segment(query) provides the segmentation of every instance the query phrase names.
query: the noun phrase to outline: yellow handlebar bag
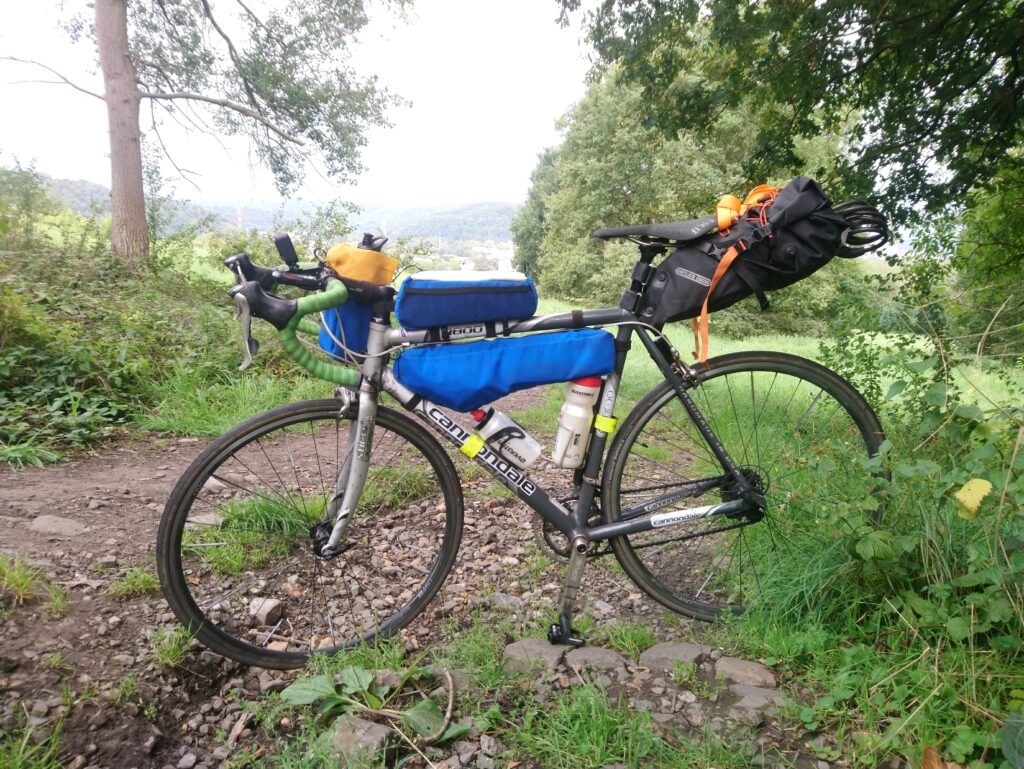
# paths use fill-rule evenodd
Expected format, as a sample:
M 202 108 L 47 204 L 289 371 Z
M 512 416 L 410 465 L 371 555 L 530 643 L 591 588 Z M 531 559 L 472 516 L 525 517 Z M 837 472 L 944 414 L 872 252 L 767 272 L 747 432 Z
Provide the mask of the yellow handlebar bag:
M 400 262 L 396 259 L 380 252 L 361 248 L 351 244 L 344 243 L 331 246 L 326 255 L 326 263 L 341 277 L 367 282 L 378 285 L 389 285 Z

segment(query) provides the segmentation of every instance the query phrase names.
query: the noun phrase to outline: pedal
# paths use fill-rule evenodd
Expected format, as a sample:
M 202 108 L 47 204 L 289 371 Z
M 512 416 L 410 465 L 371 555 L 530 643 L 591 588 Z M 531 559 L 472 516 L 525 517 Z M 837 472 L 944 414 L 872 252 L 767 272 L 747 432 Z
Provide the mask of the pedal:
M 548 632 L 548 641 L 553 645 L 563 645 L 578 648 L 584 646 L 585 640 L 581 637 L 577 635 L 577 630 L 570 628 L 565 632 L 559 623 L 552 623 Z

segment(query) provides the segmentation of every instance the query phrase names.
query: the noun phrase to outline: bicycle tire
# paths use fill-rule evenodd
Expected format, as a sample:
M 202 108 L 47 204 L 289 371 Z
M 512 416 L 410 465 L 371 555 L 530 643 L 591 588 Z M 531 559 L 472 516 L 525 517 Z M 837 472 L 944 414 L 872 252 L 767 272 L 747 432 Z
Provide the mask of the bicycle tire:
M 878 526 L 883 508 L 877 494 L 879 470 L 866 471 L 857 459 L 875 456 L 884 437 L 882 426 L 868 403 L 846 380 L 819 364 L 789 354 L 770 352 L 741 352 L 712 358 L 688 391 L 712 429 L 751 481 L 764 487 L 768 506 L 763 516 L 716 516 L 612 539 L 611 546 L 625 573 L 651 598 L 678 613 L 702 620 L 715 620 L 724 612 L 741 613 L 772 580 L 811 566 L 809 558 L 823 559 L 834 539 L 823 514 L 868 507 L 870 525 Z M 604 475 L 602 505 L 606 523 L 621 520 L 623 508 L 694 480 L 705 480 L 724 473 L 666 380 L 647 393 L 624 420 L 610 449 Z M 674 505 L 678 508 L 712 504 L 738 495 L 724 483 Z M 827 512 L 820 509 L 821 497 L 809 493 L 819 481 L 831 507 Z M 739 385 L 749 381 L 749 403 L 739 395 Z M 860 505 L 859 495 L 874 494 L 872 505 Z M 845 478 L 838 478 L 841 466 L 851 470 Z
M 157 565 L 164 596 L 177 618 L 205 647 L 245 664 L 280 669 L 302 667 L 314 650 L 329 653 L 395 633 L 414 619 L 437 593 L 451 569 L 461 541 L 463 518 L 462 490 L 452 461 L 426 429 L 400 413 L 381 406 L 376 415 L 370 472 L 358 509 L 352 514 L 345 540 L 351 548 L 332 561 L 314 556 L 308 526 L 321 520 L 347 454 L 351 420 L 339 416 L 340 402 L 331 399 L 293 403 L 259 414 L 222 435 L 201 453 L 177 483 L 165 507 L 158 532 Z M 279 601 L 280 613 L 266 602 Z

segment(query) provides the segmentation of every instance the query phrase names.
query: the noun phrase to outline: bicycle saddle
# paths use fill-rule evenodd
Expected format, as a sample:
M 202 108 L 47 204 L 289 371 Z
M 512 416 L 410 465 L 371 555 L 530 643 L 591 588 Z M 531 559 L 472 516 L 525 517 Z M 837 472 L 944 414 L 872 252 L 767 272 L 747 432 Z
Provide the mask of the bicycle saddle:
M 592 233 L 592 237 L 600 239 L 608 239 L 624 237 L 642 238 L 657 241 L 677 243 L 695 240 L 718 230 L 718 220 L 716 215 L 709 215 L 698 219 L 659 224 L 636 225 L 599 229 Z

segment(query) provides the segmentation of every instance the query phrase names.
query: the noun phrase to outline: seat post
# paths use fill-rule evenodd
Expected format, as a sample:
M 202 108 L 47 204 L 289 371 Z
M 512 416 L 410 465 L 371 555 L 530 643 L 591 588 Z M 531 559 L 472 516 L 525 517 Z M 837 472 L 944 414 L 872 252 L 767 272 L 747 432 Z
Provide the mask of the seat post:
M 652 266 L 653 259 L 666 252 L 665 246 L 658 244 L 638 243 L 639 256 L 632 270 L 630 287 L 624 292 L 620 301 L 620 307 L 630 312 L 635 313 L 646 285 L 654 270 Z

